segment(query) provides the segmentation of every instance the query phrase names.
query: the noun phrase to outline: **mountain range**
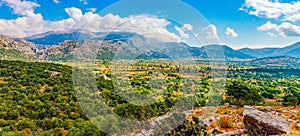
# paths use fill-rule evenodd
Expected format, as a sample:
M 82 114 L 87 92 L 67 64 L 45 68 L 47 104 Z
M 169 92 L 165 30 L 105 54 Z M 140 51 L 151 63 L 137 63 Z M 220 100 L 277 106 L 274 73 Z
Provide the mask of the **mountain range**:
M 260 58 L 277 57 L 284 56 L 300 58 L 300 42 L 291 45 L 283 48 L 270 48 L 254 49 L 246 48 L 235 50 L 226 45 L 208 45 L 200 47 L 194 47 L 182 42 L 178 43 L 174 42 L 161 42 L 154 39 L 149 39 L 140 34 L 124 32 L 100 33 L 91 33 L 73 32 L 69 33 L 59 32 L 48 32 L 46 33 L 40 34 L 20 39 L 12 39 L 4 36 L 0 36 L 0 56 L 2 59 L 11 56 L 42 60 L 57 61 L 63 61 L 72 60 L 75 49 L 80 47 L 82 43 L 90 45 L 97 45 L 100 49 L 97 57 L 98 59 L 109 58 L 113 58 L 117 56 L 121 56 L 130 59 L 142 58 L 146 59 L 153 58 L 181 58 L 202 59 L 215 58 L 220 59 L 224 58 L 228 61 L 237 61 L 254 60 Z M 115 55 L 117 51 L 119 55 Z M 12 60 L 15 57 L 11 57 Z
M 254 60 L 242 62 L 247 65 L 253 65 L 261 67 L 277 67 L 294 68 L 298 68 L 300 64 L 300 59 L 298 58 L 287 56 L 276 56 L 278 57 L 273 57 L 259 58 Z
M 271 57 L 282 56 L 288 56 L 293 57 L 300 58 L 300 42 L 299 42 L 292 44 L 292 45 L 281 48 L 270 48 L 254 49 L 246 48 L 240 49 L 237 51 L 243 52 L 241 53 L 247 54 L 253 56 L 257 58 Z

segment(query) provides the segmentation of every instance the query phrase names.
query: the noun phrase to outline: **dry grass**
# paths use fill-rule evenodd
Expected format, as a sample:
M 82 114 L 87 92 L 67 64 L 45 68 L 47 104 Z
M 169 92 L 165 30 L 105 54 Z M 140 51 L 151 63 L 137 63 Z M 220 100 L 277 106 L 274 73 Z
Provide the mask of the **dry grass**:
M 231 114 L 232 113 L 234 109 L 230 107 L 221 107 L 217 108 L 216 114 L 217 113 L 223 115 Z
M 40 93 L 44 93 L 45 89 L 49 86 L 46 84 L 44 85 L 43 85 L 39 91 Z
M 45 93 L 43 92 L 47 89 L 45 88 L 53 89 L 53 86 L 48 86 L 50 85 L 47 84 L 43 85 L 39 91 L 41 93 Z
M 5 84 L 9 82 L 4 81 L 4 77 L 0 77 L 0 83 L 4 83 Z
M 295 110 L 300 111 L 300 106 L 297 106 L 296 105 Z
M 221 128 L 232 128 L 234 125 L 234 119 L 231 117 L 227 115 L 220 116 L 220 119 L 218 120 L 217 121 L 218 126 Z

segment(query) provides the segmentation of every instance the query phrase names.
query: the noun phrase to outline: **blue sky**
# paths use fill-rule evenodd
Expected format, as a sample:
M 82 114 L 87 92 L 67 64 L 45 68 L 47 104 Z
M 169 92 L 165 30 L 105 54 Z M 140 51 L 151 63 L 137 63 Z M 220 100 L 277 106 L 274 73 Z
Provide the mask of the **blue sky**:
M 235 48 L 250 47 L 250 48 L 273 47 L 282 47 L 300 41 L 300 2 L 289 0 L 192 0 L 181 1 L 189 5 L 182 6 L 182 3 L 173 0 L 165 0 L 165 3 L 158 0 L 140 1 L 142 0 L 126 0 L 122 1 L 114 0 L 30 0 L 0 0 L 0 33 L 6 35 L 13 37 L 24 37 L 48 31 L 68 31 L 78 29 L 77 26 L 91 25 L 90 18 L 95 17 L 100 28 L 85 27 L 86 29 L 94 31 L 105 31 L 114 27 L 108 25 L 127 20 L 133 20 L 139 24 L 137 33 L 144 34 L 150 38 L 170 37 L 161 39 L 166 41 L 175 40 L 180 40 L 196 46 L 200 43 L 196 41 L 195 36 L 201 40 L 203 44 L 223 43 Z M 128 23 L 121 27 L 119 31 L 135 31 L 132 23 Z M 156 17 L 151 16 L 156 15 L 167 18 L 166 20 Z M 171 23 L 167 23 L 170 19 L 180 24 Z M 145 29 L 147 27 L 155 29 L 157 31 Z M 120 2 L 117 4 L 113 3 Z

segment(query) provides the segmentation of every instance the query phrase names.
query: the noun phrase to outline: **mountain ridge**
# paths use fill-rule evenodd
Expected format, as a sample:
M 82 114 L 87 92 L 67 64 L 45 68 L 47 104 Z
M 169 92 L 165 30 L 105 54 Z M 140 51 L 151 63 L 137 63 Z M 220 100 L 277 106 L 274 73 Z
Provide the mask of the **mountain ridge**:
M 291 45 L 280 48 L 264 48 L 256 49 L 246 48 L 238 49 L 238 51 L 242 52 L 242 53 L 254 56 L 258 58 L 270 57 L 283 56 L 288 56 L 293 57 L 300 58 L 300 42 L 295 42 L 297 43 L 291 44 Z
M 171 56 L 175 58 L 184 58 L 186 57 L 196 59 L 206 59 L 211 58 L 224 59 L 227 61 L 241 61 L 254 60 L 257 58 L 272 57 L 273 54 L 277 54 L 276 56 L 289 56 L 295 54 L 297 55 L 292 57 L 300 58 L 300 52 L 300 42 L 281 48 L 271 48 L 255 49 L 245 48 L 237 50 L 232 49 L 229 45 L 221 45 L 215 44 L 207 45 L 200 47 L 196 47 L 190 46 L 183 42 L 175 43 L 177 42 L 159 42 L 152 39 L 148 39 L 141 35 L 135 33 L 121 32 L 113 32 L 103 38 L 104 33 L 92 33 L 95 34 L 93 37 L 86 38 L 90 40 L 84 40 L 87 44 L 94 44 L 98 41 L 103 41 L 100 46 L 110 54 L 111 59 L 111 54 L 121 47 L 124 52 L 124 54 L 128 53 L 128 55 L 138 53 L 142 50 L 139 49 L 144 49 L 150 57 L 156 58 L 154 57 L 160 58 L 164 56 L 163 54 Z M 53 42 L 57 42 L 62 39 L 63 41 L 56 44 L 52 44 L 50 45 L 46 44 L 42 45 L 38 43 L 45 41 L 49 44 L 48 38 L 43 39 L 44 34 L 33 36 L 31 37 L 32 41 L 27 41 L 23 39 L 13 39 L 0 35 L 0 48 L 8 49 L 2 45 L 10 44 L 11 48 L 19 51 L 30 56 L 35 57 L 42 60 L 48 60 L 53 61 L 62 60 L 64 61 L 73 59 L 74 50 L 80 46 L 80 44 L 83 40 L 77 39 L 73 39 L 67 36 L 77 36 L 81 34 L 77 32 L 66 34 L 63 32 L 50 32 L 45 34 L 50 34 L 51 36 L 55 35 L 58 40 Z M 276 51 L 279 49 L 284 50 L 283 55 L 278 53 L 283 53 Z M 107 56 L 101 56 L 107 59 Z M 184 54 L 184 52 L 188 52 L 188 54 Z M 90 36 L 93 34 L 86 34 Z M 37 42 L 35 45 L 33 41 Z M 104 52 L 99 52 L 104 54 Z M 139 53 L 144 54 L 142 52 Z

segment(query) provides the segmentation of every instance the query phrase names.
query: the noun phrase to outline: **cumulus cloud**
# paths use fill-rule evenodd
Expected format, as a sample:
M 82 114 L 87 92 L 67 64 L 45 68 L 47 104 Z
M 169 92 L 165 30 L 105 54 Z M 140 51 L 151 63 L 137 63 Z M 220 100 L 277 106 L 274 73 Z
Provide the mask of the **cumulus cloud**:
M 74 31 L 99 32 L 108 32 L 112 31 L 121 32 L 132 32 L 137 33 L 143 35 L 148 38 L 152 38 L 157 39 L 161 41 L 168 42 L 177 42 L 182 41 L 181 37 L 167 30 L 167 26 L 171 23 L 167 20 L 153 16 L 143 15 L 134 15 L 122 18 L 118 15 L 108 14 L 104 16 L 101 16 L 90 11 L 83 13 L 80 9 L 73 7 L 64 9 L 67 14 L 68 14 L 69 18 L 57 21 L 48 21 L 44 20 L 42 14 L 36 14 L 32 11 L 34 7 L 38 6 L 38 4 L 31 2 L 29 2 L 31 6 L 24 6 L 27 8 L 23 8 L 28 12 L 23 16 L 16 19 L 8 20 L 0 19 L 0 33 L 8 36 L 21 38 L 50 31 L 59 31 L 70 32 Z M 19 9 L 12 6 L 15 14 L 20 14 Z M 22 3 L 25 1 L 18 1 Z
M 227 37 L 237 37 L 238 35 L 235 31 L 235 30 L 229 27 L 227 27 L 226 30 L 225 35 L 226 33 Z
M 175 25 L 174 27 L 177 32 L 179 33 L 181 38 L 189 38 L 189 35 L 185 33 L 183 29 L 178 27 L 178 26 Z
M 190 24 L 184 24 L 182 28 L 184 30 L 189 30 L 189 31 L 193 30 L 193 26 Z
M 89 4 L 88 3 L 88 1 L 86 0 L 78 0 L 85 5 Z
M 206 38 L 209 39 L 218 39 L 217 29 L 215 25 L 211 24 L 202 29 L 205 33 L 206 34 Z
M 245 0 L 245 2 L 241 8 L 239 9 L 245 11 L 251 15 L 255 15 L 255 16 L 267 18 L 272 19 L 283 19 L 283 20 L 295 22 L 300 20 L 300 1 L 293 2 L 289 3 L 284 3 L 280 2 L 277 0 Z
M 267 32 L 267 34 L 271 37 L 276 37 L 277 35 L 271 32 Z
M 300 36 L 300 26 L 294 25 L 288 22 L 285 22 L 281 23 L 277 28 L 278 33 L 279 31 L 279 35 L 286 37 L 287 36 Z
M 258 27 L 257 29 L 261 31 L 266 31 L 271 30 L 277 28 L 277 25 L 276 24 L 272 24 L 270 21 L 266 21 L 268 22 L 263 25 Z
M 54 3 L 60 3 L 60 1 L 58 0 L 53 0 Z
M 87 8 L 87 10 L 92 12 L 95 13 L 97 9 L 98 8 Z
M 23 1 L 19 0 L 2 0 L 3 4 L 4 4 L 13 9 L 13 13 L 19 15 L 26 16 L 30 16 L 34 15 L 34 9 L 35 7 L 39 7 L 40 5 L 36 3 L 29 1 L 21 0 Z
M 291 22 L 283 22 L 280 24 L 279 25 L 275 24 L 272 23 L 268 21 L 267 23 L 257 28 L 258 30 L 263 31 L 271 31 L 271 30 L 276 31 L 279 33 L 277 34 L 284 37 L 293 36 L 300 36 L 300 26 L 295 25 L 290 23 Z
M 176 25 L 174 26 L 175 30 L 179 33 L 181 38 L 186 38 L 184 39 L 189 38 L 189 34 L 186 33 L 186 31 L 190 31 L 193 30 L 193 26 L 190 24 L 185 24 L 180 28 L 177 26 Z

